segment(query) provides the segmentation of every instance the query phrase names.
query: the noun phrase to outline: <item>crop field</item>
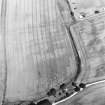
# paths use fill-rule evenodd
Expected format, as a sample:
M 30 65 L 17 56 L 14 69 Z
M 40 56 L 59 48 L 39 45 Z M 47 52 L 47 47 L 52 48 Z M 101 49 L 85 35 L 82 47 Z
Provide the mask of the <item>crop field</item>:
M 63 15 L 63 18 L 62 17 L 57 6 L 56 0 L 51 1 L 49 0 L 0 0 L 1 11 L 1 15 L 0 20 L 1 18 L 0 29 L 1 30 L 0 37 L 0 75 L 2 75 L 3 83 L 0 80 L 0 92 L 2 92 L 1 97 L 5 92 L 5 101 L 9 101 L 28 100 L 36 99 L 36 100 L 45 95 L 50 88 L 57 88 L 61 83 L 71 81 L 71 79 L 75 76 L 76 72 L 76 64 L 75 57 L 70 40 L 69 35 L 67 31 L 64 26 L 62 19 L 66 20 L 67 23 L 72 21 L 71 17 L 70 16 L 68 8 L 67 8 L 59 3 L 59 8 L 60 8 Z M 69 14 L 66 16 L 63 14 Z M 64 2 L 65 4 L 63 5 L 68 5 Z
M 82 0 L 69 0 L 70 2 L 71 7 L 74 13 L 77 20 L 80 20 L 86 17 L 92 16 L 100 12 L 101 12 L 105 11 L 105 1 L 103 0 L 84 0 L 86 1 Z
M 86 82 L 91 81 L 96 79 L 97 80 L 101 78 L 104 78 L 105 76 L 105 56 L 104 58 L 105 52 L 105 15 L 103 14 L 99 14 L 99 15 L 88 18 L 86 20 L 79 22 L 76 24 L 72 26 L 71 27 L 72 34 L 76 43 L 79 54 L 80 54 L 83 66 L 82 65 L 83 69 L 82 67 L 84 73 L 81 73 L 82 76 L 80 76 L 81 80 L 81 81 L 85 81 Z

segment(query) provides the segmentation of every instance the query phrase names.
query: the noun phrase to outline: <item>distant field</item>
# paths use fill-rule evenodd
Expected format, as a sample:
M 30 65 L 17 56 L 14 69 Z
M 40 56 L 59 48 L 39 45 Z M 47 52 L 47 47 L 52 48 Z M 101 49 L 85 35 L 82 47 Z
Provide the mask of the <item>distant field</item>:
M 92 15 L 96 12 L 93 11 L 97 10 L 96 11 L 98 10 L 100 12 L 105 11 L 105 0 L 84 0 L 86 1 L 82 0 L 70 0 L 70 2 L 72 9 L 75 13 L 75 18 L 76 16 L 77 20 L 81 18 L 82 15 L 84 17 L 82 18 L 87 17 Z
M 104 58 L 105 54 L 105 14 L 100 14 L 96 16 L 94 16 L 92 17 L 80 22 L 76 24 L 71 27 L 72 33 L 73 36 L 77 46 L 78 51 L 82 61 L 82 72 L 80 77 L 82 82 L 83 81 L 88 82 L 88 78 L 92 83 L 92 79 L 94 81 L 101 78 L 101 79 L 105 77 L 105 56 Z

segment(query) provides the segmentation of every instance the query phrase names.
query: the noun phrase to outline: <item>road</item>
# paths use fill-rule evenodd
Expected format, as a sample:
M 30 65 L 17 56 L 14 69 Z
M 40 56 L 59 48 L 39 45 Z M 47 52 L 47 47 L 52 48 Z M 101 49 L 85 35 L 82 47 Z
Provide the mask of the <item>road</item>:
M 82 105 L 104 105 L 105 103 L 104 98 L 105 100 L 105 80 L 97 82 L 96 82 L 89 84 L 87 84 L 86 88 L 77 93 L 78 92 L 75 93 L 71 96 L 63 100 L 53 104 L 54 105 L 79 105 L 77 104 Z

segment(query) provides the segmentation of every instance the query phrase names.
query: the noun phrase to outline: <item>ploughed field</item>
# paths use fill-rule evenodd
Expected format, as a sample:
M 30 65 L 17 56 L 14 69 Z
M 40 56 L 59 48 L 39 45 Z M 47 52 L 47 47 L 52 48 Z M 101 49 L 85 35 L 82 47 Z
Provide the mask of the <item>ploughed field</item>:
M 69 37 L 69 33 L 67 31 L 63 22 L 62 21 L 62 17 L 59 11 L 58 4 L 56 0 L 51 1 L 49 0 L 17 0 L 2 0 L 0 6 L 1 7 L 0 28 L 1 32 L 0 33 L 0 68 L 0 80 L 0 84 L 1 100 L 2 102 L 2 98 L 6 103 L 9 102 L 13 102 L 27 100 L 37 100 L 41 98 L 46 96 L 47 92 L 52 88 L 58 89 L 56 88 L 58 88 L 60 84 L 72 81 L 72 80 L 76 74 L 77 69 L 76 66 L 75 54 L 74 54 L 71 42 Z M 67 14 L 69 15 L 65 17 L 67 23 L 72 21 L 69 12 L 68 8 L 63 6 L 62 11 L 63 14 Z M 65 5 L 67 5 L 66 2 Z
M 105 79 L 105 56 L 104 58 L 105 50 L 105 19 L 105 13 L 100 13 L 88 18 L 86 18 L 82 21 L 75 21 L 75 15 L 73 18 L 71 15 L 70 4 L 65 0 L 22 0 L 0 0 L 0 14 L 1 12 L 0 19 L 0 105 L 4 102 L 6 104 L 15 104 L 19 102 L 29 102 L 33 100 L 38 102 L 40 99 L 47 98 L 53 102 L 58 101 L 65 97 L 65 92 L 63 93 L 59 88 L 65 84 L 67 93 L 69 93 L 69 96 L 74 93 L 74 87 L 72 86 L 72 82 L 76 82 L 77 86 L 81 83 L 86 83 L 86 84 Z M 53 97 L 47 94 L 51 89 L 55 89 L 57 91 L 53 95 Z

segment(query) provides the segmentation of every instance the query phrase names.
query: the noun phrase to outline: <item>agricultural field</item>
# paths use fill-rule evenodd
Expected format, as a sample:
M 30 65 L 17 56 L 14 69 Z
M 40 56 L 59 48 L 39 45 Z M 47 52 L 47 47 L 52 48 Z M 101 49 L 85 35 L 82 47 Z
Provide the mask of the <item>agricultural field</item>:
M 69 10 L 66 3 L 62 4 L 59 0 L 58 4 L 55 0 L 52 1 L 48 0 L 1 0 L 1 15 L 0 20 L 1 18 L 0 29 L 1 30 L 0 37 L 0 55 L 1 53 L 0 62 L 0 73 L 3 77 L 3 82 L 4 83 L 0 82 L 0 92 L 6 97 L 3 97 L 5 102 L 9 102 L 9 101 L 13 102 L 21 100 L 37 100 L 41 98 L 46 96 L 47 92 L 52 88 L 58 89 L 56 88 L 58 88 L 60 84 L 67 82 L 72 81 L 72 80 L 76 74 L 77 70 L 76 65 L 75 55 L 72 48 L 71 39 L 69 38 L 69 34 L 66 29 L 64 24 L 68 24 L 68 22 L 72 22 L 72 20 L 69 13 Z M 6 72 L 2 72 L 2 68 L 4 71 Z M 60 12 L 59 10 L 60 7 Z M 67 16 L 64 15 L 66 14 Z
M 105 1 L 103 0 L 84 0 L 86 1 L 82 0 L 69 0 L 73 13 L 74 11 L 75 17 L 78 21 L 79 20 L 84 19 L 84 18 L 92 16 L 100 12 L 104 12 L 105 10 Z
M 61 102 L 57 104 L 60 105 L 104 105 L 105 91 L 105 83 L 99 83 L 99 85 L 88 86 L 86 85 L 91 84 L 101 80 L 101 81 L 105 79 L 105 0 L 87 0 L 85 3 L 84 0 L 22 0 L 0 0 L 0 105 L 19 105 L 20 103 L 24 105 L 30 105 L 30 102 L 39 102 L 39 100 L 48 99 L 52 103 Z M 80 85 L 82 82 L 87 86 L 81 92 Z M 66 99 L 68 98 L 64 103 L 59 101 Z M 102 94 L 99 97 L 98 94 Z M 53 90 L 51 94 L 51 89 Z M 73 97 L 72 95 L 76 93 Z
M 105 56 L 104 58 L 105 52 L 105 14 L 102 13 L 102 14 L 97 15 L 86 19 L 86 20 L 79 22 L 76 24 L 72 26 L 71 27 L 72 34 L 76 43 L 78 51 L 82 61 L 82 66 L 81 64 L 83 71 L 82 69 L 83 73 L 82 71 L 80 78 L 81 78 L 81 81 L 88 82 L 93 80 L 94 82 L 96 78 L 96 80 L 105 78 Z

